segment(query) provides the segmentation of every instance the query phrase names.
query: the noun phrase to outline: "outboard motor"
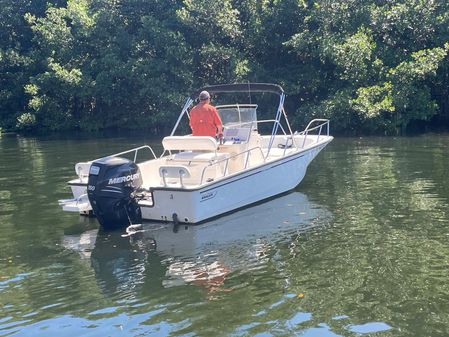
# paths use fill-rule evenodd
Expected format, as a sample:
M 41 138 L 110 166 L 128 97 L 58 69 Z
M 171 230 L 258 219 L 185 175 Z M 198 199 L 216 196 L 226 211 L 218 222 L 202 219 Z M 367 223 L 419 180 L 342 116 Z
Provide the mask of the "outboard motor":
M 87 190 L 88 198 L 94 212 L 101 226 L 106 229 L 110 229 L 127 226 L 131 223 L 137 223 L 141 221 L 141 212 L 139 207 L 135 198 L 135 192 L 142 184 L 142 179 L 139 168 L 134 162 L 124 158 L 118 157 L 105 157 L 92 163 L 90 167 Z

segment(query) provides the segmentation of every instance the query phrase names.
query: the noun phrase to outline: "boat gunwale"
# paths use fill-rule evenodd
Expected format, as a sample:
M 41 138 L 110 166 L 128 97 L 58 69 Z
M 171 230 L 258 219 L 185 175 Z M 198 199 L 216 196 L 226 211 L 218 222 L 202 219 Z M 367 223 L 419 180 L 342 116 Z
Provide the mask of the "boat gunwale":
M 319 146 L 320 145 L 329 143 L 334 138 L 331 136 L 323 136 L 324 141 L 320 141 L 316 143 L 312 146 L 287 154 L 269 161 L 264 162 L 255 166 L 242 170 L 220 178 L 212 182 L 201 185 L 197 185 L 194 187 L 181 188 L 177 187 L 163 187 L 165 186 L 150 187 L 149 190 L 151 193 L 155 190 L 165 190 L 174 191 L 191 192 L 195 192 L 204 188 L 209 187 L 213 189 L 217 187 L 211 187 L 215 184 L 221 183 L 227 180 L 249 172 L 253 170 L 259 169 L 265 166 L 272 164 L 277 164 L 269 167 L 271 168 L 280 165 L 278 162 L 296 155 L 302 153 L 306 152 Z M 75 179 L 66 183 L 70 186 L 86 186 L 89 183 L 73 182 L 80 179 Z M 162 159 L 165 157 L 160 157 L 155 159 L 151 159 L 143 163 L 149 162 L 149 161 Z M 151 206 L 141 206 L 144 207 L 153 207 Z

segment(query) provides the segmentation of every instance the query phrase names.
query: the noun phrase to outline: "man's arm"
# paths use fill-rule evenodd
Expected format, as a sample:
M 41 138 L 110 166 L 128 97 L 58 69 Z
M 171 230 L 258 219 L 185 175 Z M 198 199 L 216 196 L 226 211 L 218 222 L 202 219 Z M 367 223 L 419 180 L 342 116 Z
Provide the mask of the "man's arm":
M 223 131 L 222 122 L 220 117 L 216 108 L 214 106 L 214 123 L 218 131 L 217 132 L 220 138 L 222 137 L 222 133 Z
M 189 121 L 189 125 L 192 131 L 193 131 L 192 122 L 194 119 L 194 112 L 195 106 L 190 112 L 189 117 L 190 115 Z

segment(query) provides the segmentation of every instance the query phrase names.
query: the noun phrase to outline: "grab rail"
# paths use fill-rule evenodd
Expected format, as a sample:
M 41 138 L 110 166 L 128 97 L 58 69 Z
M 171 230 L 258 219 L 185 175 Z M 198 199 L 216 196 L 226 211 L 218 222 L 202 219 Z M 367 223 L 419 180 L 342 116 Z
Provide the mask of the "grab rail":
M 300 135 L 304 135 L 304 139 L 303 141 L 302 148 L 304 148 L 307 137 L 311 131 L 319 130 L 318 133 L 317 141 L 318 143 L 322 132 L 322 129 L 325 125 L 327 130 L 326 132 L 326 136 L 329 136 L 329 120 L 327 119 L 313 119 L 313 120 L 309 122 L 306 128 L 302 131 L 297 134 Z M 322 123 L 312 128 L 310 128 L 310 126 L 317 122 L 322 122 Z
M 134 152 L 134 160 L 132 161 L 136 162 L 137 158 L 137 153 L 138 155 L 139 150 L 145 149 L 149 149 L 150 150 L 152 154 L 154 159 L 156 159 L 156 156 L 153 150 L 150 146 L 146 145 L 145 145 L 125 151 L 112 155 L 109 157 L 114 157 L 129 153 Z
M 238 156 L 245 155 L 243 154 L 248 153 L 247 158 L 246 156 L 245 164 L 242 170 L 246 169 L 248 167 L 249 159 L 249 155 L 251 151 L 258 149 L 260 150 L 262 157 L 265 163 L 266 158 L 264 156 L 263 151 L 260 146 L 258 146 L 233 155 L 228 157 L 224 159 L 219 160 L 215 162 L 211 163 L 203 168 L 200 182 L 200 186 L 203 182 L 205 173 L 207 169 L 213 166 L 226 162 L 225 167 L 223 171 L 223 177 L 225 176 L 228 168 L 229 162 L 229 160 Z
M 145 145 L 138 147 L 128 150 L 107 156 L 98 158 L 91 161 L 92 162 L 101 159 L 111 157 L 117 157 L 126 154 L 134 152 L 134 157 L 133 162 L 135 162 L 136 164 L 137 157 L 139 150 L 145 149 L 149 149 L 154 159 L 158 159 L 157 158 L 154 151 L 153 150 L 149 145 Z

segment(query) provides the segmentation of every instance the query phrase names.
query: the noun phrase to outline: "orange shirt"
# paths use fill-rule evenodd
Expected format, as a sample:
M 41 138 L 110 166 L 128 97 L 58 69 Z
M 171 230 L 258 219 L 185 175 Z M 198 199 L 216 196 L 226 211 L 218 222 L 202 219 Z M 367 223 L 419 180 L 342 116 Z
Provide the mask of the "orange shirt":
M 209 104 L 201 102 L 193 108 L 190 113 L 190 126 L 192 130 L 192 136 L 208 136 L 215 137 L 217 134 L 217 129 L 220 134 L 222 131 L 222 122 L 219 116 L 216 108 Z

